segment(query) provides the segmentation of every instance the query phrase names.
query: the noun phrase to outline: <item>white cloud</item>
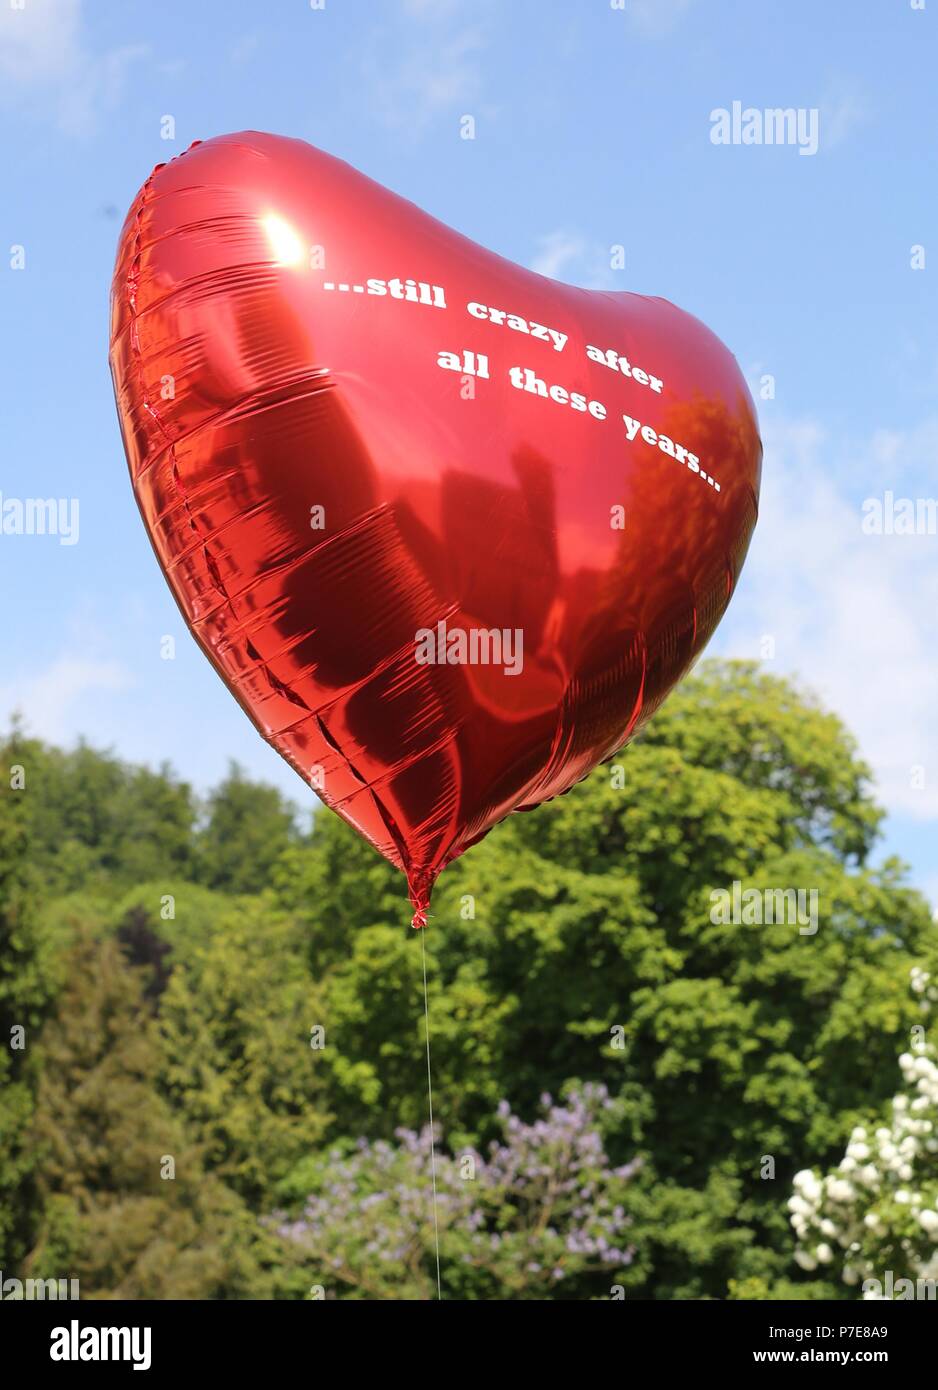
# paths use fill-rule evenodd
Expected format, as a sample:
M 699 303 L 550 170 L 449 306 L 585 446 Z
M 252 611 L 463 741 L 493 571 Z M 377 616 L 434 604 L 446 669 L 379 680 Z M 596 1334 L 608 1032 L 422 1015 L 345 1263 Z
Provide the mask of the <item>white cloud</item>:
M 655 39 L 667 37 L 675 28 L 684 15 L 690 8 L 694 0 L 626 0 L 626 11 L 632 28 L 642 37 Z
M 873 435 L 870 448 L 871 464 L 871 481 L 875 487 L 918 491 L 916 481 L 926 477 L 933 479 L 932 496 L 938 487 L 938 417 L 931 417 L 903 430 L 880 428 Z
M 480 28 L 462 28 L 415 44 L 408 42 L 404 53 L 397 65 L 382 44 L 375 42 L 375 51 L 364 60 L 363 72 L 367 85 L 369 103 L 385 123 L 396 128 L 409 128 L 415 132 L 422 130 L 431 119 L 477 99 L 481 90 L 481 69 L 479 58 L 487 42 Z
M 529 263 L 530 269 L 549 278 L 560 279 L 589 289 L 607 289 L 626 288 L 618 283 L 621 277 L 610 267 L 610 248 L 575 232 L 559 229 L 539 237 L 538 250 Z
M 483 54 L 488 46 L 494 8 L 491 0 L 401 0 L 398 13 L 406 23 L 374 31 L 362 62 L 362 74 L 367 86 L 369 108 L 389 127 L 419 133 L 430 122 L 448 114 L 494 115 L 490 105 L 480 111 L 484 72 Z
M 820 118 L 820 144 L 823 149 L 833 149 L 844 143 L 855 131 L 867 123 L 870 118 L 870 112 L 866 96 L 855 82 L 845 79 L 839 79 L 828 87 L 819 104 Z
M 147 52 L 145 45 L 129 45 L 96 54 L 87 45 L 83 30 L 81 0 L 28 0 L 23 9 L 14 9 L 8 4 L 0 5 L 0 99 L 7 104 L 23 103 L 36 114 L 50 117 L 65 134 L 86 135 L 94 131 L 103 114 L 117 106 L 124 89 L 129 67 Z
M 557 278 L 565 267 L 579 259 L 583 252 L 584 244 L 582 238 L 562 231 L 555 231 L 540 238 L 539 243 L 540 249 L 530 263 L 530 268 L 538 273 L 551 278 Z
M 61 656 L 40 672 L 0 687 L 0 709 L 7 720 L 15 710 L 21 713 L 29 732 L 53 742 L 66 742 L 80 731 L 81 718 L 80 707 L 87 696 L 124 692 L 132 686 L 133 680 L 128 670 L 118 662 L 66 654 Z
M 402 0 L 402 8 L 405 16 L 422 21 L 438 21 L 446 19 L 459 12 L 461 0 Z
M 718 647 L 737 656 L 756 656 L 762 635 L 772 635 L 776 644 L 775 670 L 795 672 L 850 726 L 875 773 L 879 795 L 888 809 L 922 820 L 938 818 L 938 561 L 938 536 L 868 535 L 862 531 L 862 499 L 892 486 L 924 439 L 934 441 L 936 422 L 930 421 L 885 445 L 881 434 L 840 463 L 833 443 L 817 423 L 804 421 L 767 426 L 760 516 L 741 586 Z M 934 477 L 934 452 L 918 459 L 917 478 Z M 925 788 L 913 787 L 912 767 L 925 768 Z
M 248 33 L 237 39 L 231 48 L 229 56 L 232 66 L 242 66 L 250 62 L 260 47 L 260 37 L 255 33 Z

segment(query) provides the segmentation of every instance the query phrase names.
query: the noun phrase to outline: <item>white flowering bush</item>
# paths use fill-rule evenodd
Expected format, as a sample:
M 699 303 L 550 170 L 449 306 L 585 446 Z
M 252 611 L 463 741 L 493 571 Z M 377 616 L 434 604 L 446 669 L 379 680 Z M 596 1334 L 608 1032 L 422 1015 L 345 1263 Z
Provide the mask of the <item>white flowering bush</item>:
M 854 1128 L 843 1159 L 834 1170 L 821 1177 L 808 1168 L 794 1175 L 794 1193 L 788 1204 L 798 1243 L 794 1258 L 802 1269 L 837 1275 L 848 1285 L 859 1285 L 864 1298 L 884 1297 L 880 1289 L 895 1287 L 895 1280 L 938 1279 L 938 1054 L 923 1032 L 911 1051 L 898 1058 L 905 1087 L 893 1098 L 889 1122 L 874 1129 Z M 924 1015 L 929 1015 L 938 999 L 938 987 L 924 969 L 912 968 L 911 985 Z

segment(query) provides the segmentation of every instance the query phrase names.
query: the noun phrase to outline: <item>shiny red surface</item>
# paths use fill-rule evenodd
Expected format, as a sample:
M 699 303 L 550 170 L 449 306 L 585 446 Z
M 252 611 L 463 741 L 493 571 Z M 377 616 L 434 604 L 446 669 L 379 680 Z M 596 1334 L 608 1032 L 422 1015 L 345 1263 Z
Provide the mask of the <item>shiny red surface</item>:
M 252 132 L 212 139 L 154 171 L 136 198 L 121 233 L 112 291 L 111 366 L 132 485 L 155 553 L 191 631 L 258 729 L 323 799 L 407 875 L 419 924 L 440 869 L 514 809 L 531 807 L 568 789 L 635 733 L 693 661 L 714 630 L 733 592 L 756 518 L 761 452 L 753 405 L 734 358 L 702 324 L 664 300 L 571 288 L 520 268 L 477 246 L 338 160 L 298 141 Z M 415 635 L 442 622 L 449 630 L 521 630 L 524 668 L 514 676 L 495 664 L 419 664 Z M 605 420 L 511 386 L 512 366 L 530 367 L 544 382 L 604 403 Z M 446 308 L 337 287 L 408 278 L 443 288 Z M 721 490 L 641 436 L 627 440 L 622 412 L 686 447 Z M 469 302 L 499 309 L 569 336 L 564 347 L 467 312 Z M 612 349 L 664 383 L 660 391 L 586 358 L 586 345 Z M 440 352 L 486 354 L 489 380 L 439 367 Z M 624 530 L 610 524 L 615 507 L 624 508 Z

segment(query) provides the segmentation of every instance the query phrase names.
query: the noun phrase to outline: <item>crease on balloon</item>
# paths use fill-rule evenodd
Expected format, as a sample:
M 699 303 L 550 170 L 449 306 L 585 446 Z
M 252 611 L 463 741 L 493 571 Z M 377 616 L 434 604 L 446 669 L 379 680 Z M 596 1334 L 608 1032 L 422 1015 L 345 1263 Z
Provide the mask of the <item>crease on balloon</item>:
M 255 405 L 246 411 L 242 408 L 252 397 L 246 396 L 199 423 L 190 430 L 173 439 L 151 402 L 145 385 L 139 336 L 136 296 L 142 241 L 141 221 L 156 170 L 154 170 L 142 188 L 135 219 L 135 238 L 130 272 L 125 283 L 130 313 L 129 334 L 131 362 L 134 366 L 141 398 L 145 408 L 165 441 L 165 447 L 154 456 L 159 459 L 165 451 L 171 461 L 173 483 L 190 525 L 199 539 L 193 549 L 184 553 L 188 555 L 201 548 L 213 586 L 238 623 L 241 618 L 218 570 L 217 565 L 208 548 L 208 542 L 217 532 L 206 537 L 201 531 L 192 510 L 188 493 L 180 475 L 176 454 L 176 446 L 197 433 L 203 426 L 228 418 L 234 418 L 299 399 L 306 395 L 314 395 L 334 383 L 330 380 L 300 395 L 283 393 L 282 383 L 277 385 L 277 400 L 265 402 L 263 397 L 272 393 L 255 393 Z M 265 659 L 259 655 L 255 669 L 266 681 L 273 691 L 304 711 L 304 717 L 315 715 L 322 731 L 327 732 L 324 722 L 289 685 L 274 675 Z M 328 376 L 327 369 L 316 369 L 297 379 L 301 381 Z M 362 780 L 330 737 L 329 744 L 335 747 L 355 777 Z M 242 705 L 263 737 L 268 738 L 248 710 Z M 151 455 L 138 476 L 155 460 Z M 378 806 L 383 822 L 386 817 Z M 281 729 L 275 737 L 283 736 Z M 172 566 L 167 566 L 168 573 Z
M 349 771 L 358 782 L 359 786 L 350 796 L 358 795 L 360 791 L 370 788 L 367 780 L 358 770 L 348 753 L 344 751 L 327 727 L 320 713 L 316 712 L 315 719 L 322 738 L 326 743 L 345 763 Z M 333 801 L 329 803 L 333 808 L 337 803 Z
M 145 383 L 139 334 L 139 314 L 137 310 L 137 296 L 142 248 L 142 220 L 156 171 L 154 169 L 142 188 L 134 219 L 134 246 L 125 286 L 130 314 L 128 330 L 131 363 L 134 369 L 143 406 L 165 443 L 165 447 L 158 456 L 166 452 L 170 461 L 173 484 L 192 529 L 198 536 L 198 528 L 181 481 L 175 449 L 175 442 L 154 406 Z M 216 565 L 206 549 L 204 549 L 205 562 L 214 588 L 230 603 Z M 147 454 L 150 454 L 151 441 L 148 437 L 146 443 Z
M 630 738 L 635 727 L 641 715 L 644 705 L 645 688 L 648 672 L 648 648 L 647 639 L 644 629 L 639 629 L 638 636 L 641 644 L 642 658 L 642 675 L 632 712 L 624 733 L 616 742 L 616 747 L 611 750 L 613 752 Z
M 329 801 L 330 807 L 335 810 L 342 806 L 365 790 L 374 792 L 374 788 L 383 785 L 408 770 L 422 760 L 442 751 L 453 742 L 459 729 L 448 728 L 443 731 L 429 744 L 406 755 L 383 770 L 380 775 L 369 782 L 356 773 L 362 783 L 360 787 L 340 798 Z
M 292 752 L 288 745 L 281 746 L 281 734 L 269 735 L 259 728 L 260 735 L 288 764 L 304 782 L 308 782 L 308 770 Z M 361 825 L 355 825 L 357 832 L 379 853 L 403 872 L 406 871 L 392 840 L 389 844 L 382 842 Z M 332 805 L 324 796 L 320 795 L 320 800 L 331 809 Z M 364 793 L 369 790 L 366 786 L 359 790 Z M 343 762 L 347 762 L 346 756 L 341 754 Z
M 228 222 L 239 223 L 244 220 L 243 215 L 236 213 L 230 213 L 211 218 L 200 218 L 188 223 L 179 222 L 161 233 L 151 233 L 148 242 L 148 249 L 157 246 L 164 242 L 171 241 L 181 234 L 189 234 L 211 227 L 221 226 Z M 205 191 L 197 185 L 172 188 L 164 193 L 154 191 L 148 202 L 151 208 L 158 203 L 167 199 L 174 199 L 187 192 L 198 193 Z M 151 303 L 150 308 L 162 306 L 185 286 L 179 285 L 168 291 L 165 295 L 155 298 Z M 167 164 L 163 164 L 155 166 L 150 178 L 152 179 Z M 202 279 L 207 272 L 202 275 L 191 277 L 187 284 L 193 284 Z M 232 266 L 228 269 L 238 269 L 238 266 Z
M 392 667 L 411 646 L 409 640 L 373 666 L 364 676 L 343 686 L 317 706 L 307 706 L 311 715 L 319 715 L 333 707 L 337 701 L 358 693 L 376 676 L 383 674 Z M 250 625 L 256 622 L 262 627 L 269 607 L 274 607 L 283 600 L 279 595 L 267 608 L 255 609 L 226 634 L 223 642 L 219 643 L 217 650 L 228 650 L 234 636 L 250 634 Z M 310 633 L 299 633 L 294 636 L 281 648 L 266 659 L 271 662 L 277 660 L 309 638 Z M 254 674 L 266 658 L 259 657 L 256 664 L 241 669 L 243 674 Z M 312 662 L 297 674 L 309 675 L 315 673 L 318 663 Z
M 414 911 L 411 924 L 414 929 L 426 926 L 431 891 L 434 879 L 425 871 L 415 871 L 407 846 L 393 815 L 383 803 L 372 785 L 368 790 L 380 817 L 399 855 L 403 871 L 407 878 L 409 894 Z
M 558 733 L 566 727 L 566 736 L 562 751 L 557 745 L 556 734 L 553 749 L 546 763 L 544 772 L 524 789 L 517 810 L 531 810 L 541 803 L 538 798 L 542 789 L 548 786 L 567 758 L 576 734 L 575 724 L 567 724 L 564 716 L 568 708 L 568 702 L 582 695 L 583 683 L 574 678 L 565 689 L 561 705 Z M 648 670 L 648 652 L 647 637 L 642 629 L 635 634 L 641 649 L 642 663 L 641 678 L 631 712 L 622 732 L 612 741 L 600 761 L 613 754 L 629 740 L 642 713 Z M 617 667 L 603 673 L 601 682 L 614 685 L 614 673 Z M 626 663 L 628 656 L 627 652 L 620 660 L 619 665 Z M 587 773 L 575 780 L 583 781 Z
M 333 388 L 335 384 L 327 368 L 316 368 L 302 374 L 288 385 L 292 387 L 319 378 L 326 378 L 308 390 L 297 392 L 285 391 L 281 384 L 264 391 L 249 392 L 193 424 L 189 429 L 183 430 L 171 438 L 165 428 L 161 424 L 161 430 L 167 442 L 166 448 L 148 457 L 136 476 L 141 477 L 174 444 L 180 444 L 191 441 L 203 428 L 221 425 L 234 420 L 260 414 L 267 410 L 315 396 L 326 390 Z M 285 392 L 274 399 L 264 399 L 276 392 Z
M 262 630 L 267 624 L 272 614 L 278 607 L 283 608 L 285 601 L 282 595 L 278 595 L 263 606 L 250 609 L 247 615 L 227 628 L 216 644 L 214 649 L 220 655 L 225 655 L 235 650 L 235 638 L 246 638 L 249 642 L 258 630 Z M 298 631 L 290 635 L 287 641 L 266 659 L 272 662 L 281 659 L 309 639 L 310 632 Z M 255 673 L 264 658 L 259 657 L 257 662 L 239 668 L 243 676 Z M 307 667 L 302 674 L 308 674 L 312 667 Z
M 731 598 L 735 582 L 735 574 L 730 559 L 728 555 L 724 555 L 724 566 L 726 581 L 726 590 L 727 604 Z
M 286 390 L 282 382 L 270 391 L 248 394 L 173 438 L 150 401 L 144 383 L 135 294 L 129 297 L 131 355 L 140 391 L 140 397 L 165 442 L 165 449 L 149 455 L 140 475 L 166 451 L 170 458 L 173 484 L 197 540 L 193 547 L 181 553 L 167 569 L 167 573 L 200 548 L 213 585 L 239 625 L 244 624 L 207 544 L 226 528 L 220 527 L 207 536 L 199 526 L 179 470 L 176 448 L 207 426 L 241 418 L 315 394 L 334 385 L 327 369 L 316 369 L 289 383 Z M 414 910 L 412 927 L 425 927 L 435 872 L 427 868 L 416 868 L 395 818 L 377 791 L 377 787 L 452 743 L 456 733 L 448 727 L 436 741 L 394 764 L 376 783 L 368 784 L 329 732 L 320 709 L 313 711 L 301 696 L 271 671 L 268 659 L 263 658 L 250 643 L 257 659 L 253 670 L 264 678 L 272 691 L 303 711 L 298 724 L 313 717 L 323 739 L 343 762 L 360 787 L 337 802 L 328 803 L 335 809 L 367 790 L 407 875 L 409 893 Z M 299 556 L 265 572 L 265 578 L 288 572 L 336 541 L 370 525 L 388 509 L 384 505 L 365 514 Z M 142 239 L 141 219 L 152 185 L 152 174 L 142 191 L 135 221 L 135 239 L 132 266 L 138 270 Z M 406 643 L 354 687 L 362 687 L 396 662 L 410 644 Z M 286 730 L 269 737 L 246 710 L 266 740 L 275 746 Z M 294 387 L 309 380 L 316 383 L 308 392 L 297 392 Z M 350 692 L 346 688 L 334 699 L 347 698 Z M 191 293 L 191 282 L 180 289 Z M 217 288 L 218 276 L 211 277 Z
M 140 396 L 145 408 L 165 441 L 172 468 L 173 483 L 192 528 L 199 535 L 199 526 L 192 511 L 188 495 L 180 475 L 175 450 L 177 441 L 171 438 L 167 429 L 150 400 L 143 374 L 136 299 L 142 243 L 142 219 L 156 171 L 154 169 L 142 188 L 135 216 L 134 247 L 125 287 L 130 317 L 128 326 L 131 362 L 135 371 Z M 206 565 L 215 588 L 238 622 L 240 616 L 212 557 L 206 540 L 202 547 Z M 267 662 L 261 659 L 258 671 L 266 679 L 272 690 L 305 709 L 309 715 L 313 713 L 299 695 L 273 674 Z M 262 735 L 267 737 L 247 708 L 246 711 Z M 281 398 L 278 404 L 292 397 Z M 146 448 L 149 454 L 149 439 Z

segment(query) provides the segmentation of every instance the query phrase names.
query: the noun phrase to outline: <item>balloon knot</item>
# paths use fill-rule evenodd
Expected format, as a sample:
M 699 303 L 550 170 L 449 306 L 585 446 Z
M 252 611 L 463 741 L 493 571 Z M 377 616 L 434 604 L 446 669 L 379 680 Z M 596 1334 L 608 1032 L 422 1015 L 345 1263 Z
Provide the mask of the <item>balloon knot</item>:
M 408 876 L 408 885 L 410 901 L 414 909 L 411 925 L 414 929 L 427 928 L 428 914 L 433 883 L 433 877 L 424 871 L 415 873 Z

